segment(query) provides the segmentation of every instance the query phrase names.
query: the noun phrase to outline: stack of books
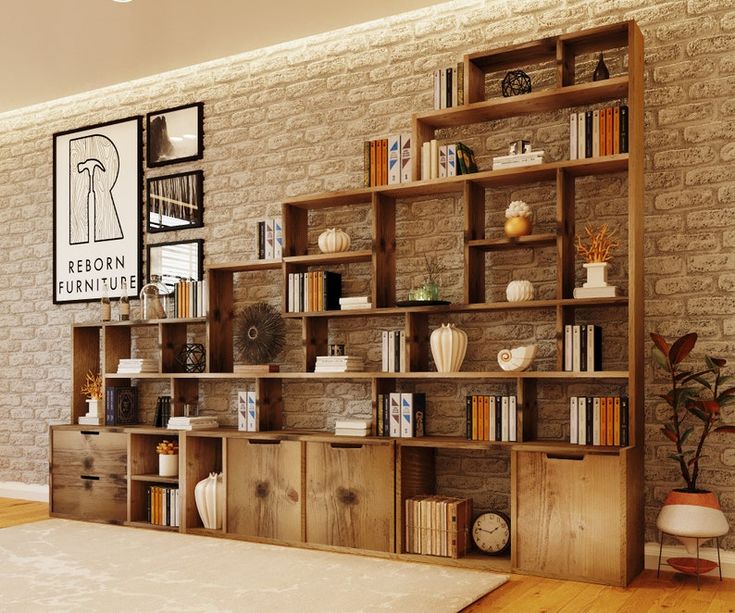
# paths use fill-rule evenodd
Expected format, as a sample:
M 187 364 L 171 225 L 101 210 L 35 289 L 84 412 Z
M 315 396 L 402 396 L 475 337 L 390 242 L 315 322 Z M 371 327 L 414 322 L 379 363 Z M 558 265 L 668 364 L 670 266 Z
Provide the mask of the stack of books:
M 288 273 L 288 312 L 302 312 L 336 310 L 340 309 L 341 287 L 341 274 L 329 271 L 314 271 L 299 273 Z
M 148 359 L 143 359 L 132 358 L 128 359 L 120 359 L 118 365 L 117 374 L 129 374 L 154 373 L 158 372 L 158 365 L 156 360 Z
M 367 296 L 358 296 L 354 297 L 342 297 L 339 299 L 340 309 L 344 310 L 372 309 L 372 304 Z
M 404 393 L 394 392 L 392 393 L 378 395 L 378 420 L 377 435 L 404 438 L 421 437 L 425 436 L 426 412 L 426 396 L 422 393 Z
M 173 312 L 172 316 L 175 318 L 186 318 L 203 317 L 207 315 L 208 305 L 207 285 L 206 280 L 181 280 L 174 286 L 173 299 Z
M 382 333 L 382 372 L 406 372 L 406 341 L 405 330 L 384 330 Z
M 283 227 L 280 218 L 269 218 L 257 222 L 257 238 L 258 236 L 257 251 L 258 259 L 262 260 L 281 259 L 283 252 Z
M 459 62 L 456 66 L 434 70 L 434 109 L 436 110 L 464 105 L 464 62 Z
M 628 121 L 628 108 L 626 104 L 589 111 L 570 114 L 570 160 L 592 158 L 623 153 L 627 153 L 629 148 Z
M 364 142 L 364 186 L 368 187 L 392 184 L 407 183 L 411 181 L 412 169 L 411 135 L 407 134 L 392 135 L 385 139 L 380 139 Z
M 336 420 L 335 425 L 335 435 L 342 436 L 356 436 L 365 437 L 371 435 L 372 424 L 372 420 L 350 419 L 345 419 L 343 420 Z
M 316 356 L 315 373 L 359 372 L 364 371 L 364 365 L 363 358 L 358 356 Z
M 256 391 L 238 391 L 238 431 L 255 432 L 259 431 L 259 416 L 256 395 Z
M 524 153 L 493 157 L 493 170 L 499 170 L 517 167 L 542 164 L 544 160 L 544 151 L 532 151 Z
M 421 155 L 421 179 L 423 180 L 464 175 L 479 172 L 472 149 L 462 143 L 440 145 L 436 139 L 423 143 Z
M 602 371 L 602 328 L 598 325 L 567 325 L 565 326 L 564 345 L 564 370 L 572 372 L 592 371 Z
M 171 397 L 166 395 L 158 397 L 155 411 L 154 424 L 153 422 L 154 427 L 158 427 L 162 428 L 166 427 L 171 416 Z
M 146 488 L 147 506 L 147 518 L 148 522 L 154 525 L 177 527 L 180 525 L 180 504 L 179 491 L 178 487 L 156 486 L 150 486 Z
M 623 446 L 629 445 L 629 401 L 627 397 L 575 397 L 570 398 L 570 442 L 574 444 L 586 445 Z
M 217 428 L 219 425 L 216 417 L 210 416 L 191 416 L 189 417 L 181 416 L 179 417 L 169 417 L 168 422 L 167 429 L 174 430 L 183 430 L 187 431 Z
M 416 496 L 405 501 L 406 528 L 406 552 L 413 553 L 458 558 L 466 554 L 470 547 L 470 528 L 472 521 L 472 500 L 468 499 L 433 495 L 434 496 Z
M 491 441 L 504 441 L 515 442 L 517 438 L 517 400 L 515 396 L 467 395 L 466 400 L 466 411 L 467 419 L 466 438 L 470 440 Z

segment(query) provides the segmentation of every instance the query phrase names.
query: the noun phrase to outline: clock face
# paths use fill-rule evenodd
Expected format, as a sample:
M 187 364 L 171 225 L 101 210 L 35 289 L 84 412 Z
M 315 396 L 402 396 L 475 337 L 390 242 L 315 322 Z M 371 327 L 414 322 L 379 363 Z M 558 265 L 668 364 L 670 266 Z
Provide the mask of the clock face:
M 509 520 L 502 514 L 493 512 L 489 512 L 481 515 L 476 519 L 473 525 L 472 532 L 473 539 L 477 547 L 484 552 L 493 554 L 503 552 L 508 546 L 510 542 L 510 525 Z

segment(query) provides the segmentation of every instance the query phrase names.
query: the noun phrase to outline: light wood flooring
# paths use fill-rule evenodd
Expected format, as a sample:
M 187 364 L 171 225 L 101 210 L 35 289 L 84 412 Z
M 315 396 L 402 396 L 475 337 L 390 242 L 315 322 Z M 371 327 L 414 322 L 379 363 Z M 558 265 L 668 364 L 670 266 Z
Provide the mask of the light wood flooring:
M 518 575 L 513 575 L 508 583 L 467 608 L 465 613 L 498 612 L 512 613 L 541 612 L 586 613 L 645 613 L 661 611 L 669 611 L 677 613 L 735 613 L 735 580 L 727 579 L 720 583 L 716 577 L 703 577 L 701 592 L 697 590 L 694 578 L 672 573 L 663 573 L 658 580 L 654 571 L 645 571 L 628 588 L 620 588 Z M 48 505 L 43 503 L 0 498 L 0 528 L 41 520 L 48 518 Z

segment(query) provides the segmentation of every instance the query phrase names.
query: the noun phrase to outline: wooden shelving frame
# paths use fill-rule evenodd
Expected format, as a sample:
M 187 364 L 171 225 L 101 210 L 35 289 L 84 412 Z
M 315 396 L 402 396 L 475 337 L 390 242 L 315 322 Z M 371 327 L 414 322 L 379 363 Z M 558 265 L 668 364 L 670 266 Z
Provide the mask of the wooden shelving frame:
M 643 561 L 643 214 L 643 38 L 637 25 L 631 21 L 465 56 L 465 106 L 415 114 L 412 119 L 414 182 L 295 197 L 283 202 L 284 253 L 282 260 L 246 261 L 210 265 L 207 270 L 210 311 L 206 319 L 80 324 L 73 326 L 72 420 L 86 410 L 79 389 L 86 371 L 98 368 L 100 346 L 105 386 L 157 379 L 169 380 L 175 413 L 180 415 L 184 403 L 197 401 L 199 380 L 252 380 L 259 405 L 262 433 L 243 433 L 225 429 L 179 435 L 182 458 L 181 484 L 185 510 L 181 531 L 343 551 L 353 549 L 311 543 L 303 509 L 300 539 L 282 539 L 260 534 L 244 535 L 229 531 L 226 523 L 222 531 L 203 530 L 193 503 L 193 486 L 213 469 L 237 475 L 238 465 L 228 465 L 228 458 L 239 458 L 234 441 L 251 440 L 264 457 L 283 458 L 267 445 L 298 444 L 302 465 L 319 444 L 334 449 L 389 445 L 395 461 L 395 492 L 393 528 L 387 551 L 368 553 L 401 559 L 626 584 L 642 569 Z M 472 441 L 456 436 L 430 436 L 422 439 L 348 438 L 321 433 L 283 429 L 283 381 L 362 380 L 370 385 L 375 416 L 379 394 L 395 391 L 398 381 L 496 381 L 515 386 L 519 406 L 518 443 Z M 531 166 L 430 180 L 418 180 L 420 146 L 444 128 L 618 100 L 626 99 L 629 110 L 629 153 L 582 160 L 564 160 Z M 406 554 L 403 545 L 403 509 L 406 498 L 436 491 L 435 458 L 438 449 L 490 450 L 511 449 L 512 552 L 509 558 L 499 559 L 470 555 L 457 561 Z M 233 374 L 233 328 L 235 275 L 274 271 L 274 282 L 281 284 L 285 312 L 289 273 L 344 264 L 369 264 L 371 275 L 370 296 L 374 309 L 282 314 L 302 322 L 303 360 L 299 371 L 249 376 Z M 482 311 L 489 314 L 528 309 L 550 310 L 558 340 L 554 371 L 429 373 L 429 316 Z M 396 306 L 396 211 L 405 202 L 445 194 L 461 195 L 463 205 L 464 296 L 460 305 L 406 307 Z M 583 560 L 571 571 L 557 560 L 582 555 L 561 535 L 540 534 L 525 518 L 530 474 L 526 468 L 541 459 L 554 471 L 584 470 L 589 461 L 590 475 L 603 469 L 619 477 L 616 501 L 603 501 L 611 505 L 610 528 L 596 538 L 617 549 L 603 568 Z M 628 296 L 577 300 L 571 297 L 575 282 L 575 184 L 577 178 L 628 173 Z M 537 382 L 548 380 L 626 383 L 631 407 L 630 444 L 627 448 L 584 446 L 537 439 Z M 402 317 L 407 338 L 408 372 L 313 373 L 316 356 L 326 354 L 331 318 Z M 628 313 L 628 369 L 588 373 L 563 372 L 562 344 L 564 325 L 574 323 L 578 308 L 615 308 Z M 487 238 L 485 224 L 485 190 L 553 181 L 556 189 L 556 231 L 514 240 Z M 517 249 L 554 249 L 557 281 L 553 298 L 521 303 L 487 302 L 485 279 L 487 253 Z M 371 221 L 372 248 L 329 255 L 308 253 L 309 211 L 351 206 L 369 209 Z M 547 61 L 557 67 L 554 86 L 522 96 L 485 99 L 485 74 Z M 130 356 L 132 328 L 157 325 L 160 350 L 160 372 L 133 376 L 116 374 L 118 359 Z M 578 55 L 626 48 L 628 74 L 597 82 L 575 83 L 575 61 Z M 202 374 L 181 373 L 174 359 L 191 326 L 205 325 L 207 368 Z M 129 473 L 128 484 L 155 480 L 150 475 Z M 574 509 L 566 510 L 580 525 L 588 520 Z M 531 559 L 527 553 L 531 547 L 545 555 Z M 304 495 L 308 484 L 304 475 L 300 486 Z M 128 511 L 129 524 L 140 526 Z

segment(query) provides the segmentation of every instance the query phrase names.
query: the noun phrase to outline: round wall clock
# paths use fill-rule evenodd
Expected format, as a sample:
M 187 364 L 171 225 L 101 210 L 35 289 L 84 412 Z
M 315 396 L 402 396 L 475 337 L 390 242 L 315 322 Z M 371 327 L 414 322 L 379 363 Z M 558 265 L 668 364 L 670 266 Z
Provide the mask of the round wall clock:
M 474 542 L 480 551 L 490 554 L 499 554 L 505 552 L 508 548 L 510 544 L 510 520 L 506 515 L 500 512 L 486 512 L 477 517 L 473 524 L 472 533 Z

